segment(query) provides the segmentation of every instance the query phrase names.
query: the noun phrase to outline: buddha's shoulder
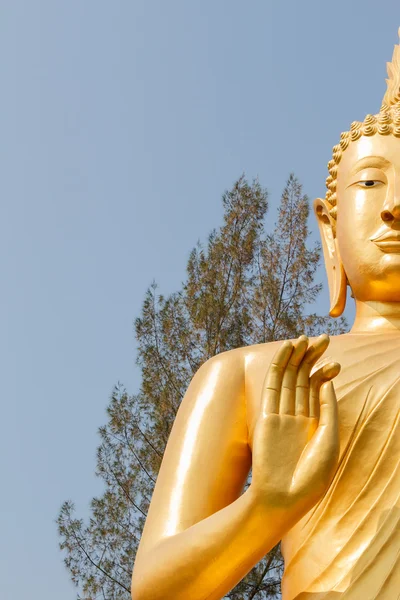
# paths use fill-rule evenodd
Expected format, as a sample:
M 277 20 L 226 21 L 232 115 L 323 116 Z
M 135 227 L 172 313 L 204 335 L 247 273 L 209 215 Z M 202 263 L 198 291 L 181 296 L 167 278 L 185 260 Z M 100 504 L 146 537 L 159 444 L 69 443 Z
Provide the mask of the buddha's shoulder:
M 246 364 L 247 361 L 258 356 L 265 356 L 269 354 L 273 355 L 286 340 L 273 341 L 275 342 L 262 343 L 240 347 L 222 352 L 216 355 L 207 361 L 209 363 L 215 363 L 217 362 L 222 364 L 229 363 Z
M 271 342 L 255 344 L 236 348 L 231 350 L 225 351 L 218 354 L 207 361 L 208 363 L 233 364 L 245 366 L 257 358 L 267 359 L 269 355 L 272 358 L 275 353 L 286 340 L 280 340 Z M 294 339 L 289 341 L 295 342 Z
M 295 342 L 297 338 L 293 338 L 288 340 L 283 339 L 281 340 L 245 346 L 220 353 L 211 359 L 211 361 L 217 361 L 222 364 L 235 364 L 238 366 L 248 367 L 261 361 L 265 364 L 269 362 L 280 347 L 286 341 Z M 353 345 L 355 341 L 353 336 L 349 334 L 342 334 L 335 336 L 329 336 L 330 341 L 329 345 L 331 349 L 338 347 L 344 347 Z M 309 343 L 311 344 L 316 340 L 318 336 L 309 337 Z

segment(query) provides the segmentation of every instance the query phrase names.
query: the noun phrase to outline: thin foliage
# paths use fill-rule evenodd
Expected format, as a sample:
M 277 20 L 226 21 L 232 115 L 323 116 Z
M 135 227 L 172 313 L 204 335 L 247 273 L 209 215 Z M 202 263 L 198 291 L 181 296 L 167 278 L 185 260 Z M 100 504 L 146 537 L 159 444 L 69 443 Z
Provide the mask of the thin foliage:
M 223 224 L 210 233 L 206 244 L 198 244 L 189 255 L 186 279 L 180 290 L 166 297 L 158 293 L 156 283 L 151 286 L 145 296 L 140 317 L 134 322 L 138 349 L 137 359 L 142 377 L 139 393 L 130 396 L 120 383 L 113 390 L 107 410 L 107 424 L 99 428 L 100 444 L 98 448 L 96 474 L 104 481 L 104 494 L 91 500 L 89 523 L 76 517 L 73 501 L 65 501 L 61 508 L 57 520 L 61 549 L 72 580 L 79 589 L 77 598 L 84 600 L 129 600 L 132 568 L 162 457 L 176 413 L 193 375 L 206 360 L 219 353 L 242 346 L 295 337 L 301 334 L 316 335 L 323 331 L 341 333 L 346 324 L 342 318 L 334 326 L 331 319 L 308 312 L 322 288 L 314 281 L 321 255 L 320 244 L 309 245 L 309 202 L 296 178 L 291 174 L 282 194 L 276 222 L 271 231 L 266 231 L 268 196 L 257 180 L 250 183 L 242 176 L 222 198 L 224 211 Z M 283 561 L 278 545 L 225 597 L 231 600 L 259 600 L 279 598 Z

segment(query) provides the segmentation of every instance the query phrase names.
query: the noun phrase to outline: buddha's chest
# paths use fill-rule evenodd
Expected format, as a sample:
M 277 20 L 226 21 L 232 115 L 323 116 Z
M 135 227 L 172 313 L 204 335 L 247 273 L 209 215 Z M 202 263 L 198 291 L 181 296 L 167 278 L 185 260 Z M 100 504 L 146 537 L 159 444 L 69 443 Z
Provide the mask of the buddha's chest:
M 342 451 L 360 428 L 371 427 L 377 431 L 392 426 L 400 407 L 400 336 L 379 336 L 375 335 L 363 336 L 349 334 L 332 339 L 327 351 L 314 367 L 314 371 L 327 362 L 338 362 L 341 366 L 341 371 L 333 381 L 338 401 L 341 444 Z M 249 363 L 246 373 L 246 406 L 249 441 L 251 446 L 255 426 L 261 410 L 265 378 L 275 352 L 266 345 L 265 352 L 260 351 Z
M 342 370 L 335 383 L 339 410 L 340 444 L 340 457 L 333 480 L 318 504 L 284 537 L 283 550 L 285 559 L 284 598 L 295 598 L 299 592 L 310 592 L 299 597 L 311 598 L 320 593 L 332 592 L 332 598 L 342 594 L 352 598 L 397 598 L 399 589 L 400 559 L 400 348 L 398 338 L 382 338 L 370 336 L 363 339 L 351 339 L 340 347 L 332 346 L 330 356 L 342 364 Z

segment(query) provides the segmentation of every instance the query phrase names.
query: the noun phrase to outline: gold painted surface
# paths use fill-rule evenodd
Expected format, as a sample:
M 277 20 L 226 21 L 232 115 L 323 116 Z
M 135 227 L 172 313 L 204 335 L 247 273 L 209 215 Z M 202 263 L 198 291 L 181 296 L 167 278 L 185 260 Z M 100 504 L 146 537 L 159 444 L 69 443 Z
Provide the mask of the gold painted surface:
M 400 135 L 400 46 L 396 47 L 389 69 L 388 89 L 379 115 L 366 117 L 364 123 L 355 122 L 334 149 L 326 197 L 315 201 L 329 283 L 332 317 L 343 313 L 348 284 L 356 301 L 356 319 L 351 331 L 343 336 L 275 342 L 226 352 L 207 361 L 193 378 L 176 418 L 160 470 L 131 579 L 133 600 L 219 600 L 281 539 L 286 566 L 282 586 L 283 600 L 398 600 L 400 596 Z M 244 494 L 242 488 L 251 467 L 253 480 Z

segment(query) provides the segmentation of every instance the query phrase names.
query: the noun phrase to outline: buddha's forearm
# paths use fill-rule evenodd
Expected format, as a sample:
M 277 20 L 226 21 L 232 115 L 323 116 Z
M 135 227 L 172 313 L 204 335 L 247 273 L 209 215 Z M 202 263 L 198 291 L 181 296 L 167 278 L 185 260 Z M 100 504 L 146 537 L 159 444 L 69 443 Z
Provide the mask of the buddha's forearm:
M 268 513 L 254 499 L 249 489 L 240 497 L 228 506 L 186 530 L 162 541 L 154 548 L 138 557 L 133 573 L 132 586 L 132 600 L 219 600 L 241 580 L 281 538 L 288 528 L 284 526 L 280 515 Z

